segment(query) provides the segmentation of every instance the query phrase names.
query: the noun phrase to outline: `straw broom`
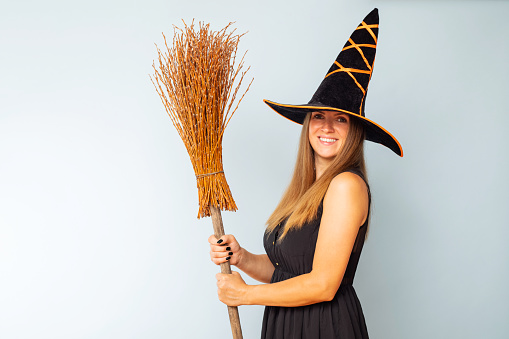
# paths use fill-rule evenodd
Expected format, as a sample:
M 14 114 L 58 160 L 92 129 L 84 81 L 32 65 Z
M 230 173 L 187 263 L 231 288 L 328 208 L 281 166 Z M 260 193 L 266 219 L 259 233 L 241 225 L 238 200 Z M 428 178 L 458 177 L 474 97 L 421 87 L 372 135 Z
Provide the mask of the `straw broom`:
M 236 65 L 237 48 L 241 35 L 234 34 L 235 30 L 228 32 L 232 23 L 216 32 L 210 30 L 209 24 L 200 23 L 196 31 L 193 23 L 188 27 L 184 22 L 184 29 L 174 27 L 173 45 L 169 47 L 164 35 L 166 51 L 162 52 L 158 47 L 158 63 L 152 64 L 155 72 L 151 79 L 173 124 L 183 141 L 191 160 L 197 181 L 199 204 L 198 218 L 211 216 L 215 235 L 218 239 L 225 234 L 220 210 L 236 211 L 237 207 L 232 196 L 224 174 L 222 162 L 222 140 L 225 129 L 233 114 L 252 83 L 252 80 L 234 107 L 239 88 L 248 69 L 242 72 L 244 55 Z M 227 307 L 234 339 L 241 339 L 242 335 L 237 307 Z M 221 264 L 221 272 L 231 274 L 230 262 Z

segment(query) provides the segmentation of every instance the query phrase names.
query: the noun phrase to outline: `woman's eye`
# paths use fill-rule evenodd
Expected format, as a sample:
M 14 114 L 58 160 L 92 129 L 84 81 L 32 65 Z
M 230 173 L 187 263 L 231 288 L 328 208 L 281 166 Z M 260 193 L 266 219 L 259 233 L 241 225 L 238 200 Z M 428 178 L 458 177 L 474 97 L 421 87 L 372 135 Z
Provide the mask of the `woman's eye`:
M 312 117 L 315 119 L 321 119 L 324 117 L 320 114 L 317 114 Z

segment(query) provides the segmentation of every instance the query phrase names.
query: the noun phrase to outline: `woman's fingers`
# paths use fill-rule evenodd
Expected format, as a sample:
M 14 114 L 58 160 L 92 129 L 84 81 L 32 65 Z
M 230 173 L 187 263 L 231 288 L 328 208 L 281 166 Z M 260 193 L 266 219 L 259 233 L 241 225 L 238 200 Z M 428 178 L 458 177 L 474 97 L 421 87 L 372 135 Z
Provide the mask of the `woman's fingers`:
M 239 250 L 240 246 L 237 241 L 233 235 L 223 235 L 222 237 L 218 238 L 217 238 L 213 235 L 211 235 L 208 239 L 208 241 L 211 247 L 211 250 L 222 251 Z
M 237 242 L 234 236 L 230 234 L 225 235 L 221 236 L 223 237 L 217 238 L 213 235 L 212 234 L 209 238 L 209 243 L 212 245 L 218 245 L 225 246 L 226 244 L 233 243 L 237 243 Z
M 218 296 L 219 300 L 226 304 L 230 306 L 238 306 L 243 304 L 243 298 L 245 294 L 247 286 L 239 273 L 235 271 L 232 271 L 232 274 L 224 274 L 220 273 L 216 274 L 217 285 L 218 289 Z
M 211 235 L 208 239 L 209 244 L 217 244 L 218 238 L 215 237 L 215 235 Z
M 240 246 L 233 235 L 225 235 L 217 239 L 214 235 L 211 235 L 208 240 L 211 249 L 210 254 L 211 260 L 216 264 L 220 264 L 228 261 L 233 265 L 237 264 L 238 260 L 238 253 L 240 250 Z
M 210 254 L 211 258 L 225 258 L 232 255 L 234 254 L 232 253 L 234 252 L 228 252 L 221 251 L 223 252 L 212 251 L 211 249 Z
M 219 252 L 213 251 L 211 249 L 210 254 L 211 260 L 216 264 L 220 264 L 229 261 L 234 265 L 237 263 L 237 256 L 233 253 L 235 252 L 228 251 L 230 252 L 224 251 Z

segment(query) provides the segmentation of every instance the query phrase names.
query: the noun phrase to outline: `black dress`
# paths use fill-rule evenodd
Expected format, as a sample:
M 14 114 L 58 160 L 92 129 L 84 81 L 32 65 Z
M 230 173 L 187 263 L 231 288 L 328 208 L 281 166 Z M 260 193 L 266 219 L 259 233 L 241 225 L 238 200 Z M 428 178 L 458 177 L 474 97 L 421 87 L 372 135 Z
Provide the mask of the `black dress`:
M 341 284 L 333 300 L 300 307 L 281 307 L 267 306 L 264 313 L 261 339 L 347 339 L 368 338 L 367 328 L 361 306 L 352 284 L 364 241 L 367 228 L 368 215 L 365 222 L 359 229 L 349 261 Z M 275 269 L 270 283 L 279 282 L 311 271 L 322 212 L 322 204 L 321 204 L 316 218 L 298 230 L 289 232 L 281 242 L 277 242 L 278 235 L 282 233 L 283 224 L 279 225 L 273 232 L 264 234 L 264 248 Z M 362 177 L 358 171 L 350 171 Z

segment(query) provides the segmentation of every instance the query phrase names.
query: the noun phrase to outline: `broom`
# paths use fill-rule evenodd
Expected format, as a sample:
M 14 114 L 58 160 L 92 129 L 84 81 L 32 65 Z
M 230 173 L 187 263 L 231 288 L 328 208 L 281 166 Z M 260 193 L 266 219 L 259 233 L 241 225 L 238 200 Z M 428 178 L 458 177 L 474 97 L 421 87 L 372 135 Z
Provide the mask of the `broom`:
M 215 235 L 217 239 L 225 234 L 220 210 L 236 211 L 237 207 L 232 196 L 224 174 L 222 162 L 222 141 L 224 132 L 227 125 L 250 86 L 253 80 L 249 84 L 235 106 L 233 106 L 243 79 L 249 69 L 242 71 L 245 52 L 238 64 L 236 64 L 237 48 L 241 35 L 234 34 L 235 30 L 228 32 L 232 23 L 216 32 L 210 30 L 209 24 L 200 23 L 196 31 L 193 23 L 188 27 L 184 22 L 184 29 L 174 27 L 173 43 L 170 48 L 163 33 L 166 50 L 164 54 L 158 47 L 158 64 L 153 63 L 154 75 L 151 79 L 175 128 L 183 141 L 191 160 L 197 181 L 199 204 L 198 218 L 211 216 Z M 234 339 L 241 339 L 242 335 L 237 307 L 227 307 Z M 221 272 L 231 274 L 230 262 L 221 263 Z

